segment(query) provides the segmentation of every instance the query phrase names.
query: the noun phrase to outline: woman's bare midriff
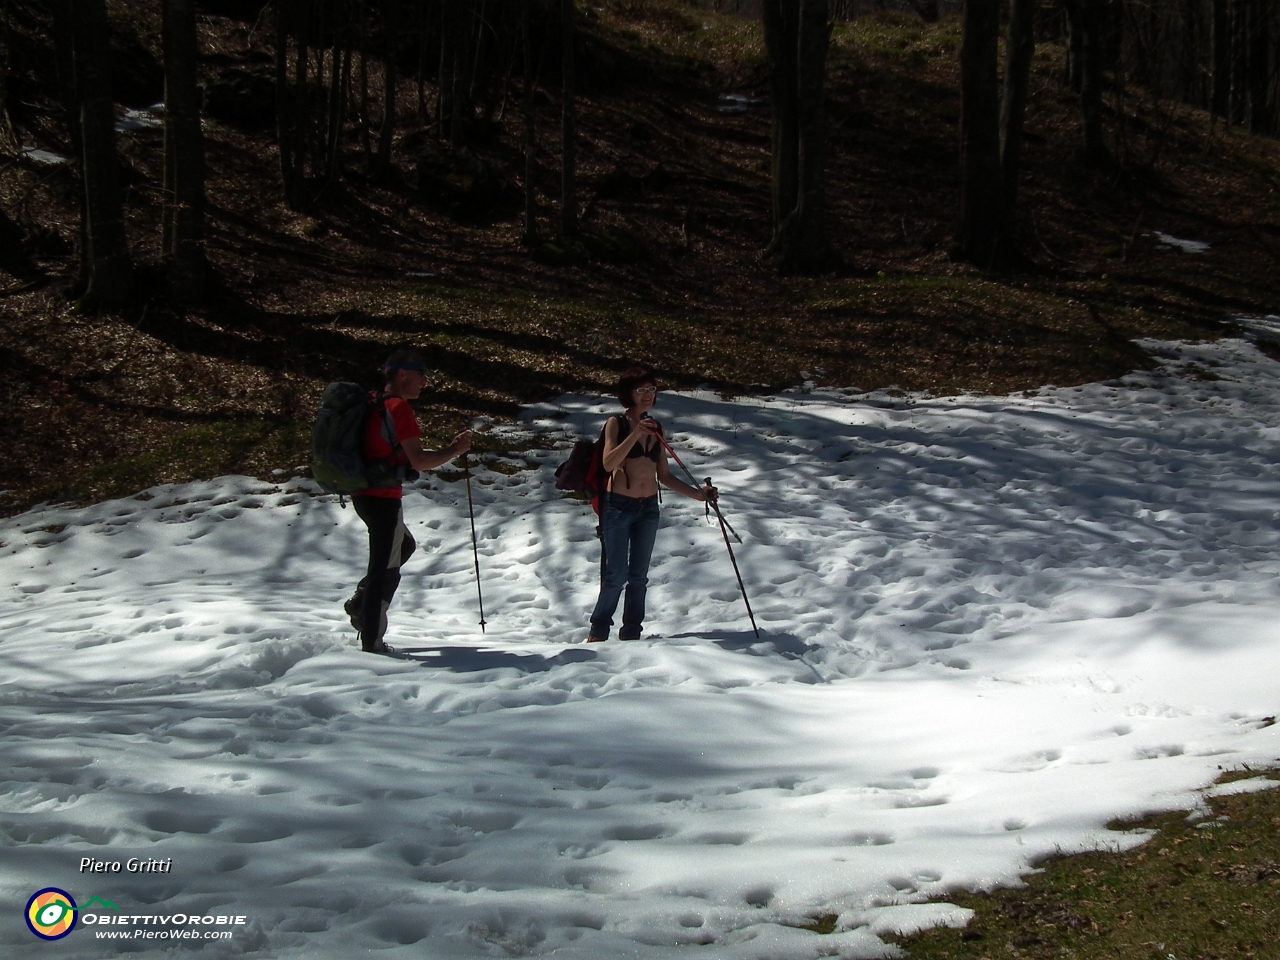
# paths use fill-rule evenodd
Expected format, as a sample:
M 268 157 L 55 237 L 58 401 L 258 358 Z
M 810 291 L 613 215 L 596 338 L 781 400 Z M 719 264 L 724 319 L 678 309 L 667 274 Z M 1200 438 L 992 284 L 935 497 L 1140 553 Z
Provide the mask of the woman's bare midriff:
M 641 498 L 652 496 L 658 493 L 657 471 L 655 462 L 647 456 L 643 458 L 632 458 L 624 461 L 623 466 L 611 475 L 611 492 L 630 497 Z M 658 442 L 655 438 L 652 443 Z

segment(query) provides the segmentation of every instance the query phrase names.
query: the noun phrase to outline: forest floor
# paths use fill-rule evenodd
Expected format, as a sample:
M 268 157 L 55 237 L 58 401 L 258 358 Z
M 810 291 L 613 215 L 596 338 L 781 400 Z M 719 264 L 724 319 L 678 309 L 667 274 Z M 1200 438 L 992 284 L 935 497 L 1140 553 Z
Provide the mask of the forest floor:
M 91 500 L 173 481 L 237 472 L 266 477 L 306 463 L 308 424 L 322 385 L 337 378 L 371 381 L 391 346 L 414 343 L 431 354 L 431 384 L 418 409 L 431 438 L 442 439 L 477 416 L 510 421 L 520 405 L 568 391 L 604 390 L 632 361 L 651 364 L 671 388 L 708 384 L 727 392 L 763 391 L 802 383 L 955 393 L 998 393 L 1107 379 L 1150 364 L 1133 338 L 1214 338 L 1232 315 L 1265 314 L 1280 305 L 1280 145 L 1213 124 L 1205 114 L 1129 90 L 1123 101 L 1108 97 L 1108 132 L 1118 162 L 1100 171 L 1079 163 L 1076 99 L 1063 84 L 1060 47 L 1042 43 L 1035 58 L 1021 204 L 1026 270 L 993 275 L 948 257 L 958 198 L 958 25 L 883 16 L 837 26 L 829 62 L 829 232 L 846 265 L 837 275 L 813 279 L 780 277 L 759 258 L 769 236 L 769 125 L 761 37 L 749 22 L 665 4 L 612 3 L 587 11 L 580 57 L 580 191 L 588 245 L 604 257 L 561 258 L 553 245 L 532 253 L 521 243 L 519 91 L 476 133 L 476 153 L 501 175 L 514 201 L 487 223 L 461 225 L 422 201 L 413 170 L 432 133 L 416 121 L 417 89 L 404 82 L 393 175 L 378 184 L 363 176 L 365 155 L 354 141 L 344 156 L 345 172 L 302 214 L 285 208 L 270 127 L 207 120 L 210 256 L 218 283 L 204 305 L 182 309 L 164 298 L 157 268 L 163 133 L 153 126 L 122 132 L 130 236 L 138 266 L 137 299 L 119 313 L 76 314 L 61 292 L 75 273 L 76 185 L 71 167 L 10 155 L 0 165 L 0 203 L 26 231 L 40 273 L 0 287 L 0 434 L 8 454 L 0 465 L 0 510 L 9 514 L 43 500 Z M 31 4 L 15 6 L 10 25 L 14 74 L 9 108 L 25 148 L 69 153 L 44 67 L 53 56 Z M 115 0 L 120 111 L 159 101 L 158 26 L 148 6 Z M 200 17 L 206 77 L 263 67 L 269 37 L 253 19 L 206 13 Z M 543 237 L 554 235 L 558 176 L 558 104 L 539 90 L 536 182 Z

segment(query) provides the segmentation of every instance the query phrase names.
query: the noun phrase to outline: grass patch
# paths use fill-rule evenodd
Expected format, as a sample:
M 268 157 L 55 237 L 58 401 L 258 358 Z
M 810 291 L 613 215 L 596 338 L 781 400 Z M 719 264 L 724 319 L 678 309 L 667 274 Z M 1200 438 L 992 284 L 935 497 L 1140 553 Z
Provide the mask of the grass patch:
M 899 941 L 911 960 L 992 960 L 1011 957 L 1042 959 L 1069 957 L 1085 960 L 1221 960 L 1240 957 L 1274 960 L 1280 938 L 1280 790 L 1267 790 L 1207 798 L 1208 815 L 1191 818 L 1183 811 L 1155 815 L 1140 821 L 1110 824 L 1112 830 L 1151 832 L 1148 842 L 1126 853 L 1094 852 L 1050 861 L 1021 888 L 985 895 L 959 894 L 948 901 L 975 910 L 975 916 L 964 929 L 939 928 Z M 1249 771 L 1224 776 L 1220 783 L 1260 776 Z M 1272 771 L 1265 776 L 1280 782 L 1280 772 Z

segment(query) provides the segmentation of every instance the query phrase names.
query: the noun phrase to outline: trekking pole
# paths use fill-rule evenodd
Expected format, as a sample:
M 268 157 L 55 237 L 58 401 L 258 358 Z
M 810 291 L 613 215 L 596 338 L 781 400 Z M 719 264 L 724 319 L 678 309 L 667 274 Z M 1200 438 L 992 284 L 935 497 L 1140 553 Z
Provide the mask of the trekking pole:
M 742 597 L 752 624 L 754 636 L 759 639 L 759 632 L 729 538 L 731 532 L 741 545 L 742 541 L 723 515 L 716 500 L 709 500 L 705 503 L 715 511 Z M 682 469 L 694 487 L 698 487 L 698 482 L 661 433 L 657 433 L 658 438 L 667 452 Z M 703 484 L 708 487 L 712 486 L 711 477 L 706 477 Z
M 463 453 L 462 458 L 466 484 L 473 551 L 475 565 L 477 592 L 480 614 L 480 624 L 482 628 L 482 633 L 485 633 L 486 622 L 483 607 L 478 556 L 477 538 L 474 519 L 474 510 L 471 485 L 471 478 L 468 455 Z
M 708 500 L 707 502 L 715 512 L 719 521 L 723 539 L 727 548 L 744 603 L 751 621 L 755 637 L 759 639 L 759 633 L 749 601 L 730 541 L 726 530 L 727 524 L 715 500 Z M 704 482 L 707 487 L 712 487 L 711 477 L 707 477 Z
M 658 433 L 658 438 L 667 452 L 684 472 L 693 486 L 698 487 L 698 482 L 662 434 Z M 720 521 L 740 544 L 744 543 L 741 538 L 722 515 L 717 507 L 716 512 Z

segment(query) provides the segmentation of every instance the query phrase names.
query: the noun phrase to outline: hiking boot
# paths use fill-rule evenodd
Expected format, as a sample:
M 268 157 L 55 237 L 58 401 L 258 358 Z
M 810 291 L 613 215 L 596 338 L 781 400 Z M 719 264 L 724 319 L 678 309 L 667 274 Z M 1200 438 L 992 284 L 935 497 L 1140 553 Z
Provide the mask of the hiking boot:
M 604 637 L 600 637 L 592 635 L 589 635 L 585 642 L 589 643 L 596 642 L 603 642 L 608 638 Z
M 380 641 L 376 647 L 363 647 L 361 651 L 371 653 L 394 656 L 400 654 L 397 649 Z
M 348 599 L 343 606 L 344 611 L 348 616 L 351 624 L 358 632 L 362 625 L 361 620 L 363 599 L 359 594 Z
M 617 638 L 621 641 L 626 641 L 639 640 L 641 636 L 641 632 L 637 631 L 633 633 L 620 631 Z
M 363 634 L 357 631 L 357 641 L 362 652 L 382 653 L 390 651 L 390 648 L 380 640 L 375 640 L 371 643 L 366 642 Z

